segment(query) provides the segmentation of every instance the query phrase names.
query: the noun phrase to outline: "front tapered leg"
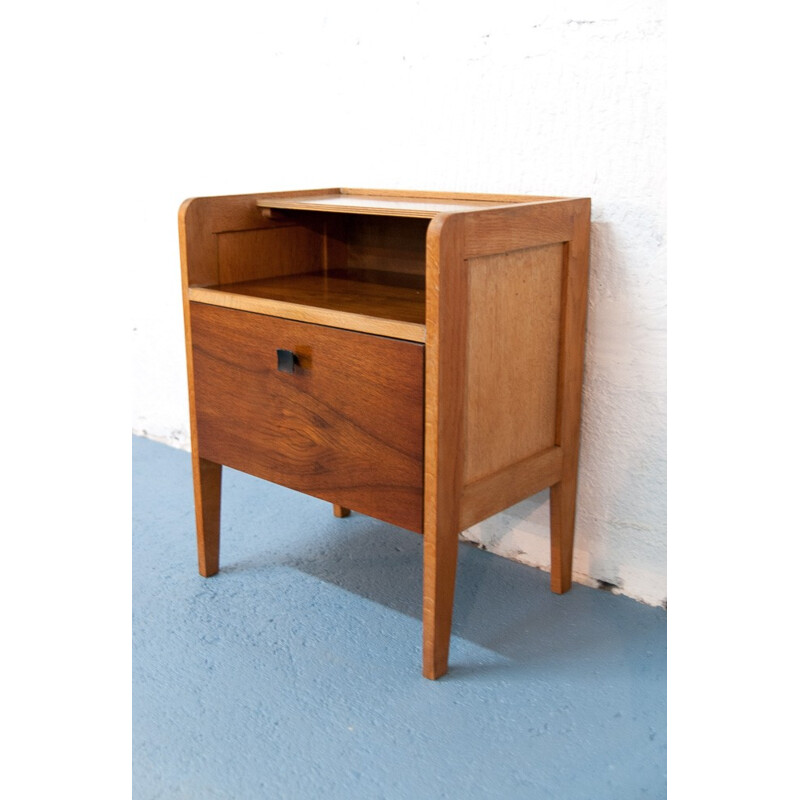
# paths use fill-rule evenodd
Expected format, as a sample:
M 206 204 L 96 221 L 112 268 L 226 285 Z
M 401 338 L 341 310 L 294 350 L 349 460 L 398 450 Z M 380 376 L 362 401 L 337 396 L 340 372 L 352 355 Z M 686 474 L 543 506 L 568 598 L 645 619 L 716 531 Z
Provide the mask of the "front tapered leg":
M 350 509 L 337 504 L 333 504 L 333 512 L 335 517 L 340 518 L 346 518 L 351 514 Z
M 193 473 L 199 573 L 205 577 L 209 577 L 217 573 L 219 569 L 221 483 L 222 465 L 197 457 L 193 456 Z
M 423 636 L 423 676 L 433 680 L 447 673 L 452 622 L 458 546 L 458 531 L 455 525 L 444 526 L 439 525 L 433 530 L 426 530 L 424 534 Z

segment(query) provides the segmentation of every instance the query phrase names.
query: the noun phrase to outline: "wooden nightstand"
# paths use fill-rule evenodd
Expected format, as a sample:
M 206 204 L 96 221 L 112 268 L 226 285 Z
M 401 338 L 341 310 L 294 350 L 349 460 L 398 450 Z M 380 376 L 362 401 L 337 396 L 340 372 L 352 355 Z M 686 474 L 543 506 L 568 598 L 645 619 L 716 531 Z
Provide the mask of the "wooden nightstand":
M 459 532 L 549 486 L 551 510 L 552 591 L 562 593 L 570 589 L 579 438 L 579 423 L 586 310 L 590 203 L 589 199 L 334 189 L 191 199 L 182 204 L 179 216 L 199 565 L 204 577 L 218 572 L 222 464 L 332 502 L 338 517 L 353 509 L 424 535 L 423 674 L 432 680 L 447 671 Z

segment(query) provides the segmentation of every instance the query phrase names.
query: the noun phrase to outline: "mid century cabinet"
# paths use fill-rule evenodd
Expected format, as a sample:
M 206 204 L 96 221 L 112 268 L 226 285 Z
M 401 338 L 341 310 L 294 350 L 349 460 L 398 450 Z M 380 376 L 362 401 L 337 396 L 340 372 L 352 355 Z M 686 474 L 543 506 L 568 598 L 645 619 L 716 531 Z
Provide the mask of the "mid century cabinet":
M 202 576 L 215 575 L 219 564 L 221 465 L 225 465 L 329 501 L 338 517 L 352 509 L 424 535 L 423 674 L 432 680 L 447 672 L 459 532 L 549 486 L 551 503 L 551 589 L 558 594 L 570 589 L 586 305 L 590 200 L 548 197 L 336 189 L 195 198 L 182 204 L 179 216 L 199 567 Z

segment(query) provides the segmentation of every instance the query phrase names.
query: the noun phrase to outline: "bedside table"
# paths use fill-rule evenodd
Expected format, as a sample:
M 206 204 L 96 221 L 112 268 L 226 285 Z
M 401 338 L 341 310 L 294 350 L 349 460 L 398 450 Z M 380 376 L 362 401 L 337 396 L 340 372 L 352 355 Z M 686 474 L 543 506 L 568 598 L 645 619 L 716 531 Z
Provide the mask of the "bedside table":
M 208 578 L 219 569 L 221 466 L 225 465 L 331 502 L 338 517 L 352 509 L 424 535 L 423 674 L 433 680 L 447 671 L 459 532 L 549 486 L 551 503 L 551 589 L 559 594 L 570 589 L 578 456 L 583 353 L 586 315 L 590 200 L 582 199 L 337 188 L 190 199 L 181 206 L 179 218 L 199 569 Z

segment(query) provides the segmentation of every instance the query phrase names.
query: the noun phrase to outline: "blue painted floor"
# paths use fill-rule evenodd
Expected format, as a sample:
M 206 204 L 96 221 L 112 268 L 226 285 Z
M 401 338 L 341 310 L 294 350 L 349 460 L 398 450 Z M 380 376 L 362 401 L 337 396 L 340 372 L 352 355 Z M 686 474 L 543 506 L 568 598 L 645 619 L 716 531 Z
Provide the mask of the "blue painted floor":
M 190 456 L 186 452 L 134 437 L 134 599 L 133 719 L 134 723 L 134 799 L 399 798 L 410 800 L 488 798 L 617 800 L 666 797 L 666 611 L 578 585 L 563 597 L 550 594 L 546 573 L 461 545 L 450 674 L 434 683 L 421 678 L 421 537 L 360 515 L 336 520 L 328 504 L 227 469 L 223 471 L 222 568 L 217 577 L 202 579 L 196 569 Z

